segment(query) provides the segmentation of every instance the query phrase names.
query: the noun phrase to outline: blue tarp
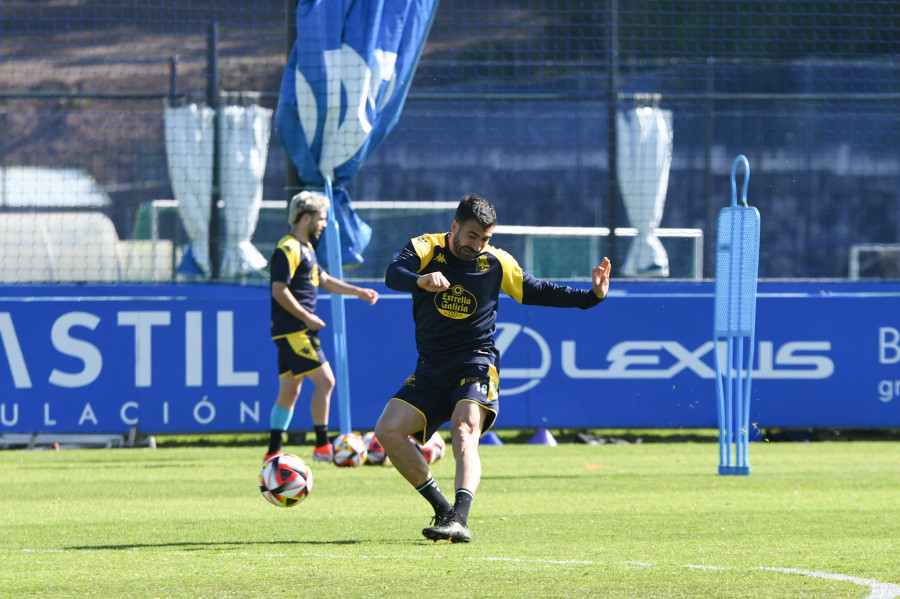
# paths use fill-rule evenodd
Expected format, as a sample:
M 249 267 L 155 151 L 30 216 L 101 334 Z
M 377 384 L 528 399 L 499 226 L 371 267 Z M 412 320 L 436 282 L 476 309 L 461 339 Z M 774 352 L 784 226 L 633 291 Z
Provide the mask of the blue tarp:
M 348 194 L 340 187 L 353 179 L 360 167 L 396 124 L 406 99 L 416 66 L 436 10 L 438 0 L 375 0 L 364 2 L 344 0 L 307 0 L 299 2 L 296 14 L 297 36 L 285 69 L 275 121 L 276 134 L 297 169 L 303 186 L 307 188 L 322 188 L 328 176 L 335 187 L 335 215 L 340 226 L 343 261 L 348 264 L 360 263 L 372 230 L 355 214 Z M 327 255 L 324 239 L 318 250 L 321 255 Z

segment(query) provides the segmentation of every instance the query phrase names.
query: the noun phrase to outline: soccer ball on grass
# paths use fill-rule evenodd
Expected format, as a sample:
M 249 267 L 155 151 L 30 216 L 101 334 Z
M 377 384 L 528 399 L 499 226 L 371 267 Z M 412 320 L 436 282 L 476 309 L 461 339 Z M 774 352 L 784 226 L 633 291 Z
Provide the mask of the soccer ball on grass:
M 305 499 L 312 489 L 313 481 L 312 471 L 302 459 L 292 454 L 279 454 L 265 461 L 259 473 L 259 487 L 263 497 L 273 504 L 280 507 L 293 507 Z
M 367 455 L 367 448 L 365 443 L 360 435 L 356 433 L 345 433 L 338 436 L 333 443 L 333 463 L 340 467 L 357 467 L 363 464 Z

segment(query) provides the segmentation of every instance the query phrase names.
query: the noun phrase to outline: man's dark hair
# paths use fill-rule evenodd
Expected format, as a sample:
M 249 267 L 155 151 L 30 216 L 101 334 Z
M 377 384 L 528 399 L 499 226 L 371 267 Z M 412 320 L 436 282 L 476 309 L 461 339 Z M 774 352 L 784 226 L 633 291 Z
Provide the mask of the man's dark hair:
M 497 218 L 494 206 L 488 201 L 474 194 L 468 194 L 462 198 L 457 208 L 454 219 L 460 226 L 470 220 L 476 220 L 481 227 L 485 229 L 496 225 Z

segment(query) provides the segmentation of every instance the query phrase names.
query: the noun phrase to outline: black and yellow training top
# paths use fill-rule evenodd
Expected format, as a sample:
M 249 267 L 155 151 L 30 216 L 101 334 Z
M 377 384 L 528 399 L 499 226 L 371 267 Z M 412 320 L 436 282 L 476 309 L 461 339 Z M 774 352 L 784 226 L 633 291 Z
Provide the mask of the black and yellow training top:
M 299 304 L 311 313 L 315 313 L 317 302 L 320 270 L 313 246 L 308 242 L 303 242 L 291 235 L 287 235 L 278 242 L 270 262 L 270 289 L 272 283 L 279 281 L 286 283 Z M 271 334 L 273 338 L 306 329 L 306 324 L 288 312 L 272 298 L 271 303 Z
M 493 341 L 499 296 L 501 290 L 522 304 L 558 307 L 592 308 L 601 301 L 592 291 L 565 286 L 538 279 L 523 271 L 513 257 L 503 250 L 488 245 L 473 261 L 459 260 L 448 248 L 449 234 L 423 234 L 411 240 L 386 269 L 385 283 L 393 290 L 412 293 L 417 348 L 421 358 L 427 361 L 440 360 L 459 353 L 489 354 L 493 363 L 499 357 Z M 418 276 L 440 271 L 451 284 L 444 292 L 433 293 L 420 289 L 416 283 Z

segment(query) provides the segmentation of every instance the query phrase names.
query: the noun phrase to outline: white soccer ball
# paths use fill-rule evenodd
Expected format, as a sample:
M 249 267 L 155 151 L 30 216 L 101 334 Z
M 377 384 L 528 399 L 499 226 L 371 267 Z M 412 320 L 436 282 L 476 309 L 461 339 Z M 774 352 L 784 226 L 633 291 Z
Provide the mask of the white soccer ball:
M 367 455 L 367 449 L 362 437 L 356 433 L 346 433 L 338 436 L 333 443 L 333 463 L 340 467 L 357 467 L 363 464 Z
M 368 465 L 385 465 L 391 462 L 390 461 L 383 447 L 375 435 L 374 431 L 370 431 L 363 436 L 363 440 L 366 446 L 367 452 L 364 463 Z
M 439 433 L 435 432 L 424 445 L 419 444 L 413 437 L 409 437 L 410 442 L 414 444 L 424 457 L 429 464 L 432 464 L 439 460 L 446 453 L 446 443 Z
M 312 472 L 308 465 L 298 456 L 291 454 L 279 454 L 265 461 L 259 473 L 259 487 L 263 497 L 273 504 L 280 507 L 293 507 L 305 499 L 312 490 L 313 482 Z

